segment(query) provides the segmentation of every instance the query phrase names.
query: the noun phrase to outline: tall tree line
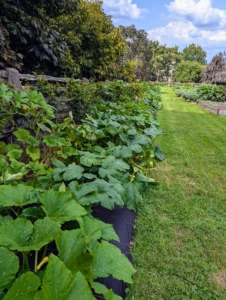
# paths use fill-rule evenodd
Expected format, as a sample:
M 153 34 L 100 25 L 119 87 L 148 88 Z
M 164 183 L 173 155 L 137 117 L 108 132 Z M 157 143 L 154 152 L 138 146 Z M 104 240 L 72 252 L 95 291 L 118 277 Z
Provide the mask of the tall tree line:
M 0 0 L 0 68 L 14 67 L 25 73 L 43 73 L 59 76 L 90 77 L 96 80 L 114 79 L 115 78 L 129 81 L 134 79 L 158 81 L 172 79 L 180 81 L 187 69 L 195 70 L 200 74 L 206 62 L 206 53 L 199 45 L 191 44 L 180 53 L 178 46 L 168 47 L 148 38 L 148 33 L 144 30 L 139 30 L 133 25 L 127 27 L 121 26 L 117 27 L 113 25 L 112 18 L 104 13 L 102 1 L 96 0 Z M 191 81 L 191 77 L 185 80 Z

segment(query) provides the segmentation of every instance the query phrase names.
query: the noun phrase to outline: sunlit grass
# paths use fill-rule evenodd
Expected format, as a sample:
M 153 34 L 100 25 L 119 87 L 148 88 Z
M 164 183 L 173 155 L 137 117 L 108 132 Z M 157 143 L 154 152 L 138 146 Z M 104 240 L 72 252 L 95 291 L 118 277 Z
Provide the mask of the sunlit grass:
M 133 252 L 134 262 L 137 272 L 134 279 L 135 283 L 131 291 L 130 299 L 140 300 L 159 299 L 175 300 L 218 299 L 226 299 L 226 117 L 217 116 L 203 110 L 195 104 L 186 102 L 176 96 L 171 88 L 164 87 L 162 96 L 164 108 L 159 114 L 158 119 L 165 134 L 158 138 L 157 142 L 165 154 L 166 160 L 159 164 L 154 172 L 160 183 L 157 187 L 148 189 L 144 203 L 141 205 L 136 225 L 136 237 Z

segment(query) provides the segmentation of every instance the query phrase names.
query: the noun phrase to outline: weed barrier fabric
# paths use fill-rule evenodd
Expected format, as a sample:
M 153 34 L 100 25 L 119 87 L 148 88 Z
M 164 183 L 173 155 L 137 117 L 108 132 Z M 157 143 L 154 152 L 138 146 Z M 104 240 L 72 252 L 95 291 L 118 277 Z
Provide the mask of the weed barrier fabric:
M 106 223 L 112 224 L 114 229 L 119 237 L 120 242 L 115 241 L 111 241 L 111 243 L 118 247 L 125 256 L 132 262 L 132 258 L 130 253 L 130 249 L 131 241 L 133 241 L 134 233 L 134 226 L 136 215 L 135 211 L 132 211 L 125 207 L 121 208 L 117 206 L 112 210 L 107 209 L 100 206 L 93 207 L 93 217 L 97 218 Z M 127 285 L 122 281 L 115 279 L 111 276 L 107 277 L 109 278 L 104 278 L 98 279 L 98 283 L 99 282 L 105 285 L 108 289 L 112 289 L 114 293 L 120 296 L 124 299 L 126 296 L 126 291 Z M 96 299 L 103 300 L 103 296 L 96 296 Z

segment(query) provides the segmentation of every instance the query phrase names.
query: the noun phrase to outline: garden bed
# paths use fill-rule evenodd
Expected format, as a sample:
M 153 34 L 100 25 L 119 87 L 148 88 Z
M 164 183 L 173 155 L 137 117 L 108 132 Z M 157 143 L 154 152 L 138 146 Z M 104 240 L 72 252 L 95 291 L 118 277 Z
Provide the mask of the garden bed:
M 209 111 L 217 115 L 226 115 L 226 102 L 219 102 L 207 100 L 205 101 L 199 102 L 198 105 L 204 109 Z
M 102 299 L 125 299 L 126 287 L 133 283 L 132 277 L 135 271 L 131 262 L 130 249 L 135 213 L 140 204 L 144 187 L 155 182 L 152 178 L 149 169 L 154 167 L 158 160 L 163 160 L 164 156 L 159 147 L 154 144 L 154 138 L 162 133 L 154 116 L 161 107 L 159 103 L 161 98 L 159 88 L 150 87 L 147 83 L 134 83 L 129 85 L 116 81 L 107 85 L 101 83 L 85 86 L 74 83 L 68 88 L 72 98 L 83 99 L 84 91 L 90 88 L 90 98 L 95 109 L 90 109 L 90 102 L 75 121 L 73 117 L 77 112 L 77 103 L 72 104 L 69 116 L 58 123 L 53 123 L 55 106 L 48 105 L 40 92 L 30 90 L 21 92 L 9 88 L 5 85 L 0 85 L 1 115 L 0 133 L 5 131 L 6 125 L 13 130 L 12 137 L 13 143 L 4 136 L 0 140 L 0 276 L 2 280 L 0 286 L 0 299 L 13 299 L 19 294 L 24 299 L 56 299 L 56 293 L 59 299 L 80 298 L 89 300 Z

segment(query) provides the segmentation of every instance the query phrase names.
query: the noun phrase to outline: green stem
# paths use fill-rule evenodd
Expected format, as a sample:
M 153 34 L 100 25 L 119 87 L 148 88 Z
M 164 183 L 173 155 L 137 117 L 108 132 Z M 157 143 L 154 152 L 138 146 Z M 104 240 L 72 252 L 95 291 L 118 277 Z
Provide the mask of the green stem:
M 46 255 L 48 246 L 48 245 L 49 244 L 45 245 L 44 250 L 42 257 L 42 261 Z
M 12 207 L 10 208 L 16 216 L 17 218 L 18 216 L 18 215 L 16 211 L 15 211 Z
M 142 170 L 144 170 L 146 169 L 138 165 L 131 159 L 130 158 L 131 163 L 137 167 L 138 168 Z
M 25 269 L 25 252 L 22 252 L 22 268 Z
M 45 163 L 46 159 L 52 154 L 50 153 L 49 153 L 42 159 L 41 163 Z
M 34 272 L 37 272 L 38 258 L 38 250 L 35 250 L 35 261 Z
M 28 255 L 28 251 L 27 253 L 26 251 L 25 256 L 26 268 L 29 269 Z

